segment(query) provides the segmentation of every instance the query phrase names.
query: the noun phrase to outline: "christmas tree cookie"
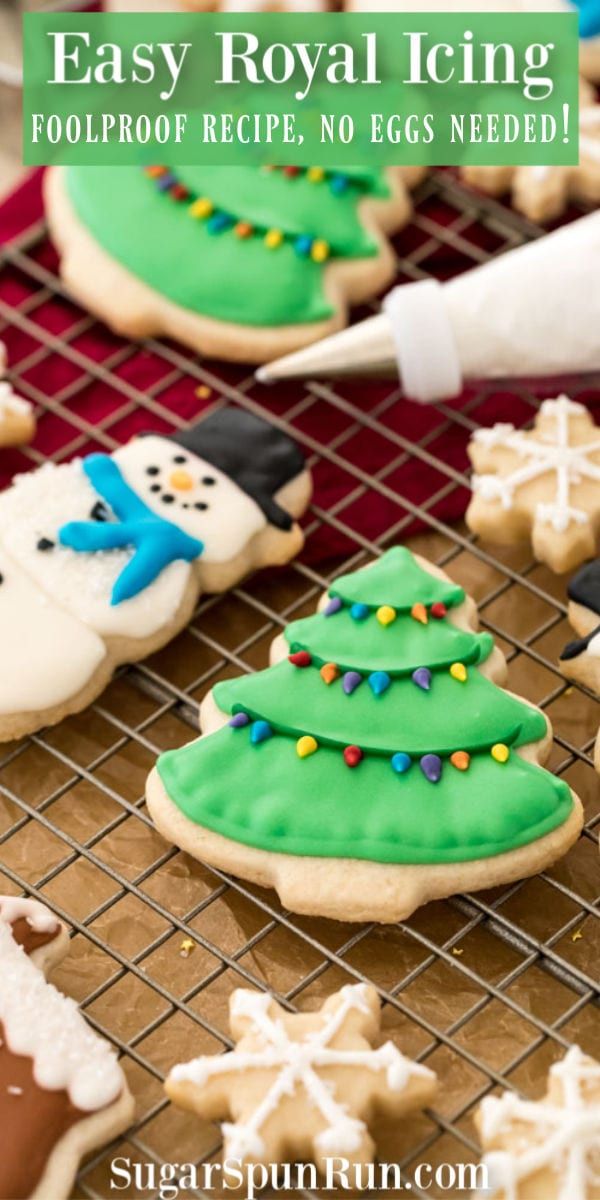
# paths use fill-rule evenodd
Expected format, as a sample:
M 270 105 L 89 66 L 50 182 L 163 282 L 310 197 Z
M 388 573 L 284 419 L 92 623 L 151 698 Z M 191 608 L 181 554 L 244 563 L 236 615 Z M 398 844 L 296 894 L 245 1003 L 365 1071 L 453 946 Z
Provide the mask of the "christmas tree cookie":
M 488 633 L 478 633 L 475 606 L 444 574 L 403 547 L 389 550 L 375 565 L 339 579 L 330 589 L 317 615 L 292 623 L 273 646 L 273 664 L 267 671 L 218 684 L 202 706 L 201 725 L 208 736 L 160 757 L 147 786 L 150 812 L 163 835 L 196 857 L 278 891 L 283 904 L 293 910 L 350 920 L 398 921 L 429 899 L 507 882 L 543 869 L 564 853 L 577 837 L 582 823 L 581 805 L 565 783 L 539 767 L 549 751 L 551 732 L 546 717 L 537 708 L 501 689 L 506 663 Z
M 172 168 L 158 166 L 145 169 L 134 167 L 70 168 L 48 173 L 46 200 L 51 232 L 62 256 L 62 273 L 74 296 L 119 332 L 128 336 L 170 335 L 207 355 L 258 363 L 300 347 L 342 327 L 347 319 L 349 305 L 371 297 L 395 277 L 395 257 L 385 235 L 398 231 L 409 218 L 411 207 L 402 169 L 348 169 L 343 172 L 322 169 L 197 166 Z

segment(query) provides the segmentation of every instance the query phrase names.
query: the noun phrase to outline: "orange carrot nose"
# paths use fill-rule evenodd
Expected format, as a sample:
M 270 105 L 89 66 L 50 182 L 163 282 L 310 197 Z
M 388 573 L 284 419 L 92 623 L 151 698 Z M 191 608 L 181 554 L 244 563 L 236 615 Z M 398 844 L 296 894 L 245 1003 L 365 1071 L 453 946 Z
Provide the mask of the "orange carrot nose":
M 181 491 L 188 491 L 192 489 L 194 485 L 194 480 L 187 470 L 179 469 L 170 474 L 169 485 L 176 490 Z

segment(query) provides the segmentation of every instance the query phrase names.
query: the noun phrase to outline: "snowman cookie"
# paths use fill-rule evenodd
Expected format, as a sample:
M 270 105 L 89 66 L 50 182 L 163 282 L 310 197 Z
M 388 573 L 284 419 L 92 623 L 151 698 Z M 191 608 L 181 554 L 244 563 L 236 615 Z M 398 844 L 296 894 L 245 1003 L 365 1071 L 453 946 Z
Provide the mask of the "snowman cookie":
M 411 213 L 409 189 L 421 175 L 413 169 L 350 168 L 341 171 L 315 166 L 273 168 L 209 165 L 172 168 L 161 165 L 149 167 L 67 167 L 48 172 L 46 179 L 46 208 L 52 236 L 61 255 L 61 274 L 75 298 L 119 333 L 132 338 L 168 335 L 206 355 L 259 364 L 302 347 L 345 326 L 350 306 L 370 299 L 393 280 L 397 268 L 389 236 L 403 227 Z
M 584 686 L 600 696 L 600 558 L 586 564 L 577 572 L 568 585 L 568 620 L 578 636 L 566 645 L 560 657 L 560 669 L 566 677 Z M 595 769 L 600 773 L 600 731 L 595 746 Z
M 248 412 L 231 408 L 216 412 L 191 429 L 170 436 L 142 435 L 110 455 L 98 454 L 64 465 L 48 464 L 18 479 L 0 498 L 0 740 L 16 738 L 81 709 L 100 693 L 118 664 L 142 659 L 174 637 L 189 620 L 201 591 L 225 591 L 253 568 L 286 562 L 302 547 L 303 536 L 294 518 L 302 514 L 310 497 L 310 481 L 301 453 L 285 435 Z
M 123 1073 L 112 1050 L 87 1024 L 75 1004 L 45 980 L 45 974 L 66 955 L 69 944 L 68 931 L 45 906 L 35 901 L 12 897 L 0 897 L 0 1122 L 2 1149 L 0 1156 L 0 1199 L 10 1200 L 63 1200 L 70 1194 L 79 1162 L 88 1151 L 106 1144 L 125 1129 L 133 1117 L 133 1102 Z

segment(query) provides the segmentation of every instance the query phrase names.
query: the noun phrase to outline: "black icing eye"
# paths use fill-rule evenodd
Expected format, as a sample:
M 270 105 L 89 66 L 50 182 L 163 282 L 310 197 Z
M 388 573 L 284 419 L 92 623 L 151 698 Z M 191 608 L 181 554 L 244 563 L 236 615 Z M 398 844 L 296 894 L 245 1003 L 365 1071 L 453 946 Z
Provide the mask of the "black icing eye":
M 160 484 L 152 484 L 150 488 L 150 492 L 154 493 L 158 493 L 162 490 Z
M 108 519 L 108 511 L 102 501 L 97 501 L 93 507 L 90 514 L 90 518 L 98 522 L 106 522 Z
M 159 467 L 155 466 L 150 466 L 146 468 L 146 474 L 153 477 L 159 475 L 160 471 Z
M 173 458 L 173 463 L 180 465 L 184 464 L 188 461 L 185 455 L 178 455 Z
M 194 508 L 199 511 L 204 511 L 208 510 L 209 507 L 207 503 L 202 502 L 199 502 L 195 503 Z
M 45 552 L 53 549 L 55 545 L 53 541 L 47 538 L 43 537 L 39 539 L 37 545 L 37 549 L 42 552 Z
M 163 503 L 167 504 L 171 504 L 175 502 L 175 497 L 171 494 L 165 493 L 161 498 Z
M 217 481 L 215 477 L 210 476 L 206 476 L 202 478 L 202 484 L 206 486 L 214 486 Z

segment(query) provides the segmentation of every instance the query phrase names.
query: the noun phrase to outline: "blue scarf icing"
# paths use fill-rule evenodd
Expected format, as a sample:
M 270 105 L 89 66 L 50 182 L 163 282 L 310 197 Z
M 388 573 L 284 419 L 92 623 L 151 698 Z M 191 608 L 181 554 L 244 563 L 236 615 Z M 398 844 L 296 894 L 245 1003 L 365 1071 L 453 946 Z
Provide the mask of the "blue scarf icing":
M 200 556 L 204 548 L 204 544 L 153 512 L 126 482 L 116 462 L 106 454 L 93 454 L 83 461 L 83 469 L 94 489 L 110 507 L 117 518 L 117 522 L 74 521 L 62 526 L 58 534 L 60 544 L 81 553 L 91 553 L 126 547 L 135 547 L 135 554 L 116 580 L 111 595 L 111 605 L 115 606 L 136 596 L 152 584 L 171 562 L 182 560 L 190 563 Z
M 585 39 L 600 35 L 600 0 L 574 0 L 575 5 L 579 10 L 579 30 L 581 38 Z

